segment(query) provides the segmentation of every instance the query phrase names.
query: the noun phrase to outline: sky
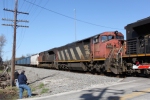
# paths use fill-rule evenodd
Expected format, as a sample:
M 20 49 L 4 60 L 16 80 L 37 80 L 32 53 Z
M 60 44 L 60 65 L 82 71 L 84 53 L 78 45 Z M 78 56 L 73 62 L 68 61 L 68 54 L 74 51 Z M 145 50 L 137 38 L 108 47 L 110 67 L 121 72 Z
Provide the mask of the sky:
M 18 11 L 25 12 L 29 13 L 29 15 L 23 14 L 17 14 L 17 20 L 28 20 L 29 23 L 22 22 L 18 22 L 17 25 L 29 26 L 29 28 L 17 27 L 16 55 L 16 57 L 26 56 L 26 55 L 39 53 L 53 48 L 62 46 L 72 42 L 96 35 L 97 34 L 108 31 L 118 31 L 123 33 L 126 39 L 126 32 L 124 28 L 127 24 L 131 23 L 136 21 L 150 16 L 150 0 L 18 0 Z M 12 26 L 4 26 L 1 24 L 14 24 L 10 21 L 5 21 L 1 18 L 5 18 L 14 20 L 14 14 L 15 13 L 3 10 L 5 8 L 9 9 L 14 10 L 15 0 L 0 0 L 0 35 L 4 34 L 7 41 L 3 49 L 3 60 L 8 60 L 12 58 L 12 53 L 13 35 L 14 31 Z

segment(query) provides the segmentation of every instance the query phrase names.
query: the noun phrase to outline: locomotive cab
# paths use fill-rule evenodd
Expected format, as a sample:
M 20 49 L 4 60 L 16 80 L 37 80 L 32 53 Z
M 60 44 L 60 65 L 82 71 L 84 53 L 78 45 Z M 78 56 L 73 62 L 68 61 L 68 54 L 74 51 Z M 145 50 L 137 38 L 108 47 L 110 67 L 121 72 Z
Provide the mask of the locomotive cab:
M 106 72 L 112 72 L 116 74 L 120 73 L 119 72 L 118 67 L 119 66 L 118 61 L 122 62 L 122 60 L 120 60 L 125 53 L 124 42 L 124 37 L 122 33 L 117 31 L 113 32 L 105 32 L 97 36 L 93 37 L 93 42 L 91 51 L 92 49 L 93 51 L 93 56 L 94 60 L 98 60 L 105 59 L 105 62 L 103 66 L 106 66 L 104 67 Z
M 114 49 L 115 49 L 119 50 L 122 46 L 124 42 L 124 38 L 123 34 L 117 31 L 113 32 L 105 32 L 99 35 L 94 37 L 93 40 L 93 48 L 94 58 L 108 58 L 108 56 L 111 50 Z

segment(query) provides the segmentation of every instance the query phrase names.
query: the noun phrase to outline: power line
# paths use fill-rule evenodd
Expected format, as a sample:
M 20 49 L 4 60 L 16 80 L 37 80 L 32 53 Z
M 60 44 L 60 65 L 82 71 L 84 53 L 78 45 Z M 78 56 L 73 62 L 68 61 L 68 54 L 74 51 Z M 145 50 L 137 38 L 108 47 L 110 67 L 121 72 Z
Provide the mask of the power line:
M 34 5 L 32 5 L 28 12 L 30 13 L 31 9 L 32 11 L 33 6 Z M 34 0 L 34 4 L 36 1 L 37 0 Z
M 46 8 L 31 2 L 26 0 L 23 0 L 26 2 L 34 5 L 38 7 L 46 10 L 54 13 L 65 17 L 71 19 L 81 22 L 92 25 L 96 26 L 100 26 L 101 27 L 113 29 L 124 30 L 124 29 L 117 28 L 105 26 L 96 24 L 89 22 L 78 19 L 76 19 L 72 17 L 62 14 L 52 10 Z
M 38 12 L 38 9 L 36 8 L 35 7 L 33 4 L 31 5 L 34 6 L 34 9 L 32 10 L 33 14 L 32 13 L 31 21 L 29 22 L 33 22 L 32 19 L 35 20 L 36 18 L 32 16 L 35 15 L 36 17 L 39 16 L 35 13 Z M 39 2 L 37 1 L 37 4 L 40 4 L 41 2 L 40 0 Z M 36 2 L 36 1 L 34 3 L 33 1 L 34 5 Z M 31 4 L 30 2 L 29 4 Z M 38 16 L 36 16 L 36 15 L 37 15 Z
M 35 21 L 35 20 L 40 13 L 41 13 L 43 9 L 41 9 L 39 13 L 34 17 L 33 21 Z M 49 0 L 47 0 L 47 2 L 43 5 L 46 6 L 48 4 Z

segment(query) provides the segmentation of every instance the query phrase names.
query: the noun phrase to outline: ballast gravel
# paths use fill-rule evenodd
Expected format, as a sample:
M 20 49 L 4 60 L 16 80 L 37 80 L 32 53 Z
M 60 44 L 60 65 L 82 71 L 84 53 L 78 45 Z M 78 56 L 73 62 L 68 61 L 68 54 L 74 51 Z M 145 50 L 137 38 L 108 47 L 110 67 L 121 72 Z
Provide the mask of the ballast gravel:
M 84 73 L 78 73 L 66 71 L 62 71 L 51 69 L 47 69 L 31 67 L 17 66 L 16 67 L 16 68 L 20 74 L 21 70 L 25 70 L 25 73 L 28 79 L 28 83 L 30 83 L 30 86 L 32 90 L 32 93 L 36 94 L 36 96 L 51 95 L 61 93 L 74 91 L 87 89 L 101 87 L 112 85 L 116 83 L 117 83 L 122 80 L 122 78 L 112 77 L 97 75 L 88 74 Z M 39 86 L 42 84 L 44 84 L 44 86 Z M 45 88 L 45 92 L 44 90 Z

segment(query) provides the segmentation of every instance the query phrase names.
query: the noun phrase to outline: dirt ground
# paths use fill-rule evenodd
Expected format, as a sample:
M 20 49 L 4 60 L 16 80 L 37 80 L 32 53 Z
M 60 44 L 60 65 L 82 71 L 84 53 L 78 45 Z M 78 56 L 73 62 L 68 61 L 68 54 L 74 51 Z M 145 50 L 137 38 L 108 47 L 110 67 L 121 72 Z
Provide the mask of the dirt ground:
M 7 87 L 4 89 L 0 89 L 0 100 L 14 100 L 18 99 L 18 91 L 16 87 L 10 88 L 12 87 Z
M 71 72 L 63 71 L 48 69 L 39 68 L 31 67 L 20 66 L 16 66 L 16 68 L 14 69 L 18 70 L 18 71 L 20 74 L 22 70 L 25 70 L 25 74 L 27 77 L 29 85 L 32 91 L 32 97 L 40 97 L 44 96 L 57 94 L 67 92 L 75 91 L 85 89 L 87 89 L 98 86 L 106 86 L 112 84 L 114 84 L 120 81 L 120 78 L 106 77 L 108 76 L 92 75 L 88 74 Z M 13 87 L 13 89 L 10 89 L 2 90 L 2 92 L 0 92 L 0 100 L 15 100 L 19 98 L 19 90 L 17 87 Z M 27 91 L 24 91 L 23 98 L 27 98 Z M 7 99 L 5 98 L 8 97 Z M 8 99 L 11 98 L 13 99 Z M 4 91 L 6 92 L 3 92 Z M 12 91 L 14 92 L 11 92 Z
M 0 100 L 14 100 L 18 99 L 18 89 L 15 87 L 10 87 L 10 76 L 11 72 L 10 74 L 10 69 L 9 67 L 7 71 L 6 68 L 6 66 L 1 66 L 0 69 Z
M 39 97 L 44 96 L 57 94 L 67 92 L 75 91 L 79 90 L 92 88 L 98 86 L 106 86 L 111 84 L 111 85 L 116 83 L 121 80 L 119 79 L 121 78 L 111 77 L 104 76 L 98 75 L 94 75 L 90 74 L 80 73 L 64 71 L 49 69 L 38 68 L 32 67 L 16 66 L 16 68 L 20 74 L 21 70 L 25 70 L 25 75 L 27 76 L 29 85 L 31 88 L 33 97 Z

